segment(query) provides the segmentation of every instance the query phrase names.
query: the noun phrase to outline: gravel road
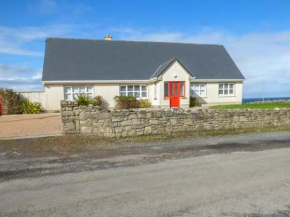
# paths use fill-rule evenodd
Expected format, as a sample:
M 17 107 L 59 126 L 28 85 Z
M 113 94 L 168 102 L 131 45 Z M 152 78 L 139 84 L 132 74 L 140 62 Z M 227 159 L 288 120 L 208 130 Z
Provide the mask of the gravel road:
M 115 149 L 123 154 L 110 157 L 89 159 L 86 166 L 79 158 L 65 162 L 52 160 L 49 164 L 47 159 L 14 159 L 0 158 L 0 168 L 2 172 L 0 186 L 0 216 L 70 216 L 131 217 L 144 216 L 149 217 L 162 216 L 166 217 L 211 216 L 272 217 L 277 216 L 290 216 L 290 132 L 273 132 L 271 133 L 259 133 L 240 135 L 208 137 L 195 139 L 175 140 L 163 142 L 130 145 Z M 4 171 L 12 171 L 19 166 L 20 162 L 26 162 L 14 175 L 6 175 Z M 23 171 L 38 167 L 38 171 L 30 172 L 28 177 Z M 31 164 L 26 163 L 31 160 Z

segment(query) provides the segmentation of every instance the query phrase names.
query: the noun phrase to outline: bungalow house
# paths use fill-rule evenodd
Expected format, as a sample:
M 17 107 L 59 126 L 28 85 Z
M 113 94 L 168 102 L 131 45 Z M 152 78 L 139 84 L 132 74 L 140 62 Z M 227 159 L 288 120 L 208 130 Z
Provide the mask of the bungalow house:
M 60 100 L 73 100 L 76 95 L 82 93 L 92 97 L 100 95 L 105 99 L 109 108 L 113 108 L 115 105 L 114 96 L 134 96 L 139 99 L 148 99 L 154 107 L 166 108 L 175 107 L 188 108 L 190 96 L 198 97 L 200 104 L 242 104 L 242 90 L 244 77 L 224 47 L 220 45 L 181 43 L 155 42 L 127 41 L 114 41 L 108 34 L 104 40 L 71 39 L 59 38 L 47 38 L 42 81 L 45 88 L 46 110 L 60 110 Z

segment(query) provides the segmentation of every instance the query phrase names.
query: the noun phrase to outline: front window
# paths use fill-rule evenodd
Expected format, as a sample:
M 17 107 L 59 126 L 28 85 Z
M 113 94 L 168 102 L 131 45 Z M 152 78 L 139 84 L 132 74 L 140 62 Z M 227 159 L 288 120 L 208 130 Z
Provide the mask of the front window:
M 121 85 L 120 88 L 120 96 L 133 96 L 137 98 L 147 98 L 147 86 L 139 85 Z
M 64 89 L 64 96 L 65 100 L 72 100 L 77 99 L 77 96 L 81 94 L 86 94 L 88 97 L 92 98 L 93 96 L 93 87 L 91 86 L 65 86 Z
M 199 84 L 195 83 L 197 84 L 191 84 L 190 90 L 191 94 L 191 96 L 196 97 L 206 97 L 206 85 L 204 84 Z
M 219 95 L 222 96 L 233 96 L 234 94 L 234 84 L 230 83 L 221 83 L 223 84 L 219 84 Z

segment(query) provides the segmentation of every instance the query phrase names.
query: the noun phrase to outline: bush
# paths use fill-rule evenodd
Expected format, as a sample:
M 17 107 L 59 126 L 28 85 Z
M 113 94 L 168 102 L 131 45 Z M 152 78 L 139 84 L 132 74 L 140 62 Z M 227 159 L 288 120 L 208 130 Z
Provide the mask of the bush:
M 137 99 L 135 98 L 137 97 L 129 96 L 117 96 L 114 98 L 115 100 L 116 105 L 115 105 L 117 109 L 126 109 L 137 108 L 139 107 L 139 103 Z
M 139 107 L 142 108 L 151 108 L 152 106 L 152 105 L 148 99 L 140 99 L 139 102 Z
M 20 105 L 23 100 L 20 94 L 17 93 L 11 89 L 0 89 L 0 96 L 1 94 L 3 109 L 2 107 L 3 114 L 9 115 L 14 114 L 20 114 L 21 112 Z
M 21 111 L 25 114 L 37 114 L 41 113 L 42 109 L 40 108 L 42 107 L 40 103 L 34 102 L 32 102 L 27 99 L 25 99 L 20 105 L 20 107 Z
M 95 103 L 93 99 L 85 94 L 81 94 L 79 95 L 78 95 L 76 99 L 78 103 L 79 107 L 80 105 L 87 106 L 91 104 L 94 105 Z
M 193 107 L 198 105 L 199 104 L 199 100 L 195 97 L 190 97 L 190 107 Z
M 99 95 L 93 98 L 94 102 L 94 105 L 98 106 L 103 107 L 104 101 L 103 97 Z

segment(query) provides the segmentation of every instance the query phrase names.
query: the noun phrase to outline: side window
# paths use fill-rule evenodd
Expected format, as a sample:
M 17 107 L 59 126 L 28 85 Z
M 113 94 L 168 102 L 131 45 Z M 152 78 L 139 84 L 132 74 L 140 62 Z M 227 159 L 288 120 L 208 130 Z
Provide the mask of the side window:
M 223 83 L 219 84 L 219 95 L 222 96 L 233 96 L 234 94 L 234 84 L 232 83 Z
M 190 86 L 190 95 L 194 97 L 206 97 L 206 84 L 194 83 L 193 82 Z
M 85 94 L 89 97 L 92 98 L 93 96 L 93 86 L 65 86 L 64 89 L 64 96 L 65 100 L 73 100 L 77 98 L 79 94 Z
M 120 96 L 134 96 L 138 99 L 143 98 L 147 98 L 147 86 L 145 85 L 121 85 L 120 88 Z

